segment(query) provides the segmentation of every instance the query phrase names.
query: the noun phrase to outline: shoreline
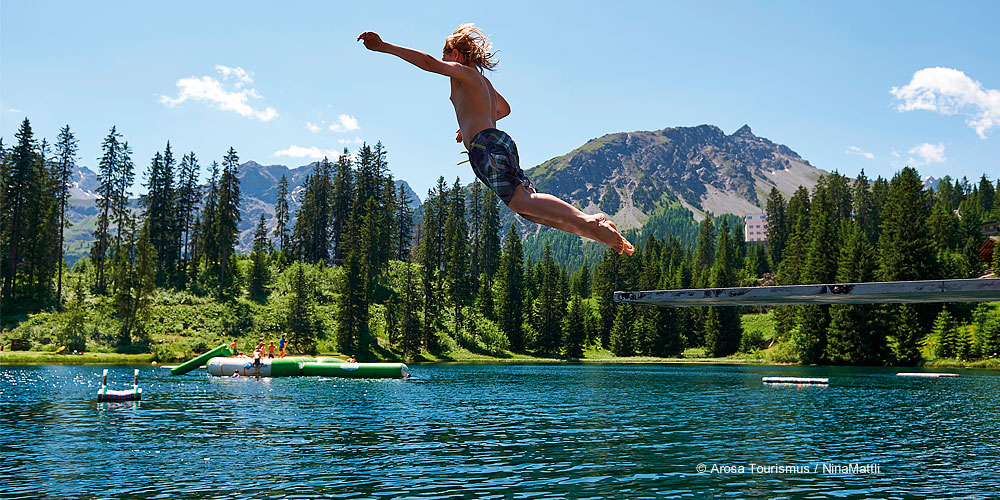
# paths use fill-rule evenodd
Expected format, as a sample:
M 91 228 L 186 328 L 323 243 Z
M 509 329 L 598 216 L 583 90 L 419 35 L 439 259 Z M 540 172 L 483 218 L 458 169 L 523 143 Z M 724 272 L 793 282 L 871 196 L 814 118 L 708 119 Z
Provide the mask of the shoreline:
M 412 365 L 453 364 L 643 364 L 724 365 L 777 366 L 849 366 L 847 365 L 804 365 L 797 363 L 770 362 L 762 359 L 732 358 L 704 358 L 605 357 L 574 359 L 547 358 L 519 355 L 509 358 L 470 357 L 436 359 L 426 359 L 408 362 Z M 152 354 L 87 353 L 78 355 L 36 351 L 0 351 L 0 366 L 83 365 L 157 365 L 178 363 L 186 360 L 155 361 Z M 1000 359 L 992 359 L 967 362 L 951 359 L 928 361 L 915 367 L 925 369 L 1000 369 Z M 321 354 L 318 356 L 338 356 L 335 354 Z

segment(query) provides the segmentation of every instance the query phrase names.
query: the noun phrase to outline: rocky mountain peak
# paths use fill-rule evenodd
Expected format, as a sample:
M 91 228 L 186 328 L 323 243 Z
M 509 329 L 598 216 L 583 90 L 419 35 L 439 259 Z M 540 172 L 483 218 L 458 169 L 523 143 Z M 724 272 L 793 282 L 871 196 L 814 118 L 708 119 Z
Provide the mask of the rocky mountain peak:
M 734 137 L 741 137 L 752 138 L 757 137 L 752 133 L 751 129 L 748 125 L 744 124 L 744 125 L 731 135 Z

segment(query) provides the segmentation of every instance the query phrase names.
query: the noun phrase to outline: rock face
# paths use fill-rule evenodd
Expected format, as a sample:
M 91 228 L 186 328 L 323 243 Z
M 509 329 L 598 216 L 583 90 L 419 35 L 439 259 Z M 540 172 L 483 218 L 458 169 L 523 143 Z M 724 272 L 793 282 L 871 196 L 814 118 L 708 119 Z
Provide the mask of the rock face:
M 772 187 L 776 187 L 788 197 L 800 184 L 811 188 L 824 171 L 813 166 L 789 148 L 754 135 L 746 124 L 731 135 L 712 125 L 610 134 L 590 141 L 568 154 L 552 159 L 526 171 L 540 190 L 559 196 L 590 213 L 597 211 L 608 213 L 620 228 L 640 227 L 658 202 L 678 201 L 693 211 L 697 220 L 706 214 L 717 215 L 725 213 L 741 214 L 759 213 Z

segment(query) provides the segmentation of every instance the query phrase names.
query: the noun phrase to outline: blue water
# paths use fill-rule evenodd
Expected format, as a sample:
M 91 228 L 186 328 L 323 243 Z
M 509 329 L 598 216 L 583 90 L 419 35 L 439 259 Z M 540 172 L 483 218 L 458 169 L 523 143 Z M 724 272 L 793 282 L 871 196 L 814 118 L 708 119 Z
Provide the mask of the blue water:
M 414 380 L 384 380 L 212 378 L 201 370 L 173 378 L 167 370 L 148 366 L 140 371 L 141 403 L 97 403 L 101 367 L 75 366 L 1 367 L 0 394 L 2 457 L 0 495 L 4 498 L 241 498 L 245 497 L 304 498 L 554 498 L 849 498 L 984 498 L 1000 496 L 1000 371 L 962 371 L 958 379 L 897 378 L 893 369 L 645 365 L 457 365 L 413 365 Z M 764 386 L 760 377 L 772 375 L 831 377 L 829 387 Z M 131 385 L 132 367 L 112 367 L 108 386 L 121 389 Z M 823 465 L 878 464 L 878 472 L 823 470 Z

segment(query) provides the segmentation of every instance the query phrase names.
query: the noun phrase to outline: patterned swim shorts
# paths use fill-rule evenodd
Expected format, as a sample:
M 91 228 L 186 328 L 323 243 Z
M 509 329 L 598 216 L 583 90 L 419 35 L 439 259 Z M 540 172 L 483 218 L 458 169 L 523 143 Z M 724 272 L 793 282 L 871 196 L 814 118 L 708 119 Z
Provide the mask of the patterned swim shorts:
M 517 185 L 523 185 L 530 193 L 535 191 L 531 182 L 525 175 L 519 165 L 519 159 L 515 143 L 511 137 L 504 132 L 494 128 L 490 128 L 477 133 L 469 143 L 469 158 L 474 172 L 480 180 L 496 193 L 505 204 L 509 204 L 512 198 Z

